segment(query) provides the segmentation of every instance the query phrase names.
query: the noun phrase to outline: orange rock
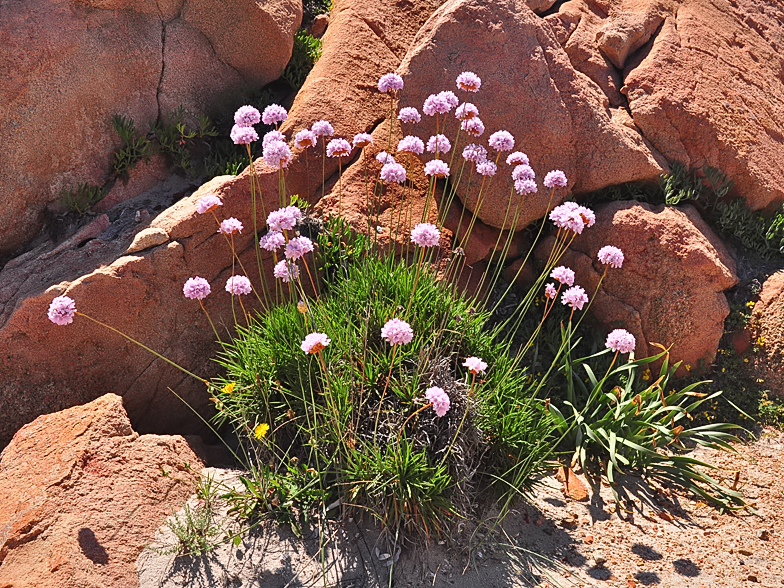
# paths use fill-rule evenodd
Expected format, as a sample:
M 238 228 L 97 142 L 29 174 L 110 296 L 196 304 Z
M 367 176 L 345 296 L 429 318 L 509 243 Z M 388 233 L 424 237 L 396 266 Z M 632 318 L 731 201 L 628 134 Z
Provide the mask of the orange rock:
M 179 508 L 193 492 L 201 462 L 181 436 L 140 435 L 132 430 L 119 396 L 108 394 L 88 404 L 40 417 L 20 430 L 0 456 L 0 562 L 0 586 L 28 586 L 102 588 L 133 588 L 137 586 L 135 565 L 138 555 L 170 513 Z
M 784 398 L 784 271 L 779 271 L 771 276 L 765 281 L 758 301 L 754 308 L 755 343 L 760 350 L 756 357 L 757 365 L 764 380 L 764 387 L 770 389 L 777 397 Z
M 589 499 L 588 489 L 586 485 L 579 476 L 578 477 L 570 467 L 567 471 L 562 467 L 557 470 L 556 478 L 563 483 L 563 491 L 564 495 L 576 501 L 585 501 Z

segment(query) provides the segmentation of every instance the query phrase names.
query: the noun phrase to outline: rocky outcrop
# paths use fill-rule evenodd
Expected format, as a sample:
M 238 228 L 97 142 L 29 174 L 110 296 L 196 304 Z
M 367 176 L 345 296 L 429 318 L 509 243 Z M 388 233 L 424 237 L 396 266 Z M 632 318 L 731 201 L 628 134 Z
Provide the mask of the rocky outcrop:
M 633 202 L 614 202 L 600 207 L 596 212 L 596 224 L 576 238 L 560 263 L 576 270 L 576 280 L 589 294 L 595 290 L 606 268 L 597 259 L 598 250 L 605 245 L 620 247 L 626 257 L 621 269 L 609 268 L 589 312 L 605 329 L 624 328 L 635 336 L 637 342 L 636 357 L 646 357 L 662 351 L 652 343 L 670 346 L 672 361 L 684 361 L 679 373 L 709 365 L 717 352 L 729 306 L 723 292 L 737 284 L 735 263 L 723 245 L 693 207 L 659 207 Z M 546 259 L 554 241 L 551 236 L 537 248 L 537 258 Z
M 204 112 L 214 108 L 227 90 L 266 83 L 279 77 L 291 54 L 294 35 L 303 15 L 299 0 L 276 0 L 261 4 L 250 0 L 169 2 L 113 0 L 68 1 L 64 0 L 34 0 L 5 3 L 0 8 L 0 39 L 4 48 L 0 64 L 0 142 L 8 147 L 0 150 L 0 224 L 5 228 L 0 238 L 0 258 L 7 256 L 21 244 L 31 240 L 41 226 L 43 209 L 63 191 L 82 181 L 102 185 L 109 171 L 111 154 L 120 143 L 111 126 L 112 115 L 123 114 L 133 118 L 142 132 L 162 114 L 182 104 L 192 112 Z
M 138 586 L 135 565 L 137 557 L 169 514 L 179 508 L 194 491 L 198 473 L 204 465 L 181 436 L 138 435 L 132 429 L 119 396 L 108 394 L 86 405 L 40 417 L 20 430 L 0 455 L 0 576 L 1 586 L 63 588 L 77 586 L 84 588 L 133 588 Z
M 779 271 L 768 278 L 764 283 L 757 303 L 754 308 L 753 321 L 756 347 L 760 350 L 754 359 L 763 376 L 765 388 L 769 388 L 778 398 L 784 398 L 784 271 Z
M 541 181 L 550 169 L 563 169 L 570 181 L 570 191 L 585 192 L 624 182 L 655 179 L 667 165 L 638 133 L 625 110 L 611 108 L 608 99 L 597 84 L 574 69 L 550 26 L 530 10 L 523 0 L 504 0 L 490 3 L 477 0 L 451 0 L 442 6 L 421 29 L 398 71 L 407 83 L 401 94 L 401 105 L 420 108 L 428 95 L 445 89 L 456 91 L 455 79 L 463 70 L 475 71 L 484 81 L 481 91 L 467 97 L 477 105 L 486 129 L 482 142 L 494 131 L 505 128 L 516 137 L 516 148 L 527 153 Z M 483 195 L 483 204 L 477 207 L 478 191 L 476 185 L 469 193 L 462 184 L 458 191 L 466 206 L 488 225 L 499 228 L 512 226 L 514 213 L 506 214 L 513 185 L 509 168 L 502 160 L 499 171 Z M 525 198 L 515 228 L 522 228 L 543 215 L 550 199 L 550 191 L 542 188 L 539 193 Z M 435 133 L 436 117 L 424 117 L 416 132 L 425 138 Z M 457 132 L 457 122 L 450 114 L 445 123 L 446 133 L 452 140 Z M 569 192 L 559 189 L 555 200 L 560 201 Z M 465 39 L 478 39 L 477 43 L 466 43 Z M 458 149 L 470 141 L 463 138 Z

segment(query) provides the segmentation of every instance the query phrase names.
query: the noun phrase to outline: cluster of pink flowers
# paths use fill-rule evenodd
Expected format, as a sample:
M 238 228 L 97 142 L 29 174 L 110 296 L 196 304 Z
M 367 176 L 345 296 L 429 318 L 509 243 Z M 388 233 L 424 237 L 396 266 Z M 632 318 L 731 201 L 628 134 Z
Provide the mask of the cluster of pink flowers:
M 488 160 L 486 160 L 476 165 L 476 170 L 480 175 L 489 177 L 494 176 L 497 171 L 497 167 L 495 163 Z
M 64 326 L 73 322 L 73 319 L 77 311 L 75 301 L 71 298 L 67 296 L 57 296 L 51 301 L 47 314 L 50 321 L 60 326 Z
M 553 283 L 548 283 L 545 287 L 545 297 L 546 297 L 550 299 L 554 299 L 557 295 L 557 290 Z
M 334 135 L 334 128 L 328 121 L 324 120 L 320 120 L 313 123 L 311 127 L 311 131 L 318 136 L 328 137 Z
M 234 295 L 245 295 L 252 292 L 252 287 L 249 279 L 244 276 L 236 275 L 238 276 L 231 276 L 227 281 L 225 287 L 226 291 Z
M 299 275 L 299 268 L 292 262 L 288 260 L 281 260 L 274 266 L 273 273 L 274 277 L 281 279 L 284 283 L 288 283 L 289 281 L 298 279 Z
M 482 145 L 472 144 L 468 144 L 464 149 L 462 155 L 465 160 L 473 162 L 475 164 L 479 164 L 487 159 L 487 151 Z
M 439 159 L 435 159 L 426 163 L 424 168 L 426 175 L 436 177 L 445 177 L 449 176 L 450 171 L 447 163 Z
M 413 107 L 405 107 L 400 109 L 398 116 L 398 119 L 402 122 L 415 124 L 421 122 L 421 116 L 417 109 Z
M 549 276 L 562 284 L 569 286 L 573 286 L 575 279 L 575 272 L 571 269 L 564 266 L 560 266 L 553 269 Z
M 290 259 L 295 260 L 300 258 L 314 250 L 314 246 L 312 242 L 309 238 L 302 236 L 301 236 L 288 240 L 285 250 L 285 256 Z
M 302 213 L 298 207 L 294 206 L 289 206 L 272 212 L 268 215 L 267 224 L 272 231 L 283 231 L 293 229 L 302 217 Z
M 623 329 L 615 329 L 608 334 L 606 341 L 606 347 L 616 352 L 624 354 L 633 352 L 636 346 L 636 341 L 634 335 Z
M 545 178 L 543 183 L 545 187 L 551 188 L 558 187 L 565 187 L 567 184 L 567 180 L 566 176 L 564 172 L 560 170 L 552 170 L 546 174 Z
M 285 237 L 280 231 L 271 230 L 265 235 L 260 238 L 259 246 L 263 249 L 269 251 L 277 251 L 279 248 L 284 246 L 286 242 Z
M 328 157 L 344 157 L 350 155 L 352 148 L 350 143 L 345 139 L 341 138 L 331 139 L 326 148 L 326 153 Z
M 488 366 L 482 359 L 478 357 L 472 356 L 473 357 L 468 357 L 462 365 L 468 368 L 469 372 L 475 375 L 485 372 Z
M 432 247 L 438 245 L 440 238 L 440 231 L 436 226 L 430 223 L 419 223 L 412 229 L 410 238 L 413 243 L 420 247 Z
M 331 339 L 324 333 L 315 332 L 307 335 L 301 344 L 301 349 L 307 354 L 313 354 L 319 352 L 331 343 Z
M 241 107 L 235 112 L 234 119 L 236 125 L 242 127 L 249 127 L 259 123 L 261 120 L 261 115 L 257 109 L 248 105 L 246 105 Z
M 381 77 L 378 82 L 378 91 L 384 93 L 402 90 L 404 86 L 404 83 L 402 77 L 394 73 L 389 73 L 382 76 Z
M 198 213 L 203 214 L 215 209 L 219 206 L 222 206 L 222 202 L 218 196 L 211 194 L 209 194 L 202 197 L 198 200 L 196 208 Z
M 477 93 L 481 86 L 481 80 L 474 72 L 466 71 L 457 76 L 456 83 L 459 90 Z
M 584 228 L 593 226 L 595 222 L 595 215 L 593 211 L 574 202 L 566 202 L 554 208 L 550 214 L 550 218 L 558 228 L 570 230 L 580 235 Z
M 354 138 L 352 143 L 353 143 L 354 148 L 363 148 L 369 145 L 375 144 L 371 135 L 367 133 L 358 133 Z
M 396 162 L 393 156 L 389 154 L 385 151 L 380 151 L 375 157 L 376 160 L 383 165 L 392 162 Z
M 391 345 L 404 344 L 410 343 L 413 339 L 413 331 L 409 324 L 401 319 L 394 318 L 387 321 L 381 330 L 381 337 Z
M 501 130 L 491 134 L 491 135 L 488 141 L 489 146 L 499 152 L 507 151 L 511 151 L 514 147 L 515 140 L 512 134 L 505 130 Z
M 445 135 L 441 134 L 438 134 L 429 138 L 427 145 L 427 151 L 431 153 L 438 153 L 436 154 L 447 153 L 451 148 L 451 143 Z
M 455 115 L 457 119 L 463 121 L 476 117 L 478 117 L 479 113 L 478 108 L 474 104 L 466 102 L 458 106 L 455 111 Z
M 266 164 L 276 168 L 286 168 L 292 159 L 292 153 L 287 143 L 276 139 L 272 139 L 267 144 L 263 146 L 263 157 Z
M 317 137 L 313 130 L 305 129 L 298 132 L 295 136 L 294 142 L 295 146 L 301 149 L 306 149 L 310 147 L 314 147 L 317 143 Z
M 418 155 L 422 154 L 425 148 L 422 140 L 418 137 L 409 135 L 400 140 L 397 147 L 397 152 L 406 152 Z
M 512 153 L 507 157 L 506 161 L 507 165 L 529 165 L 529 158 L 525 153 L 518 151 Z
M 201 300 L 205 298 L 210 294 L 211 290 L 209 283 L 206 279 L 205 279 L 198 276 L 187 279 L 183 287 L 183 293 L 186 298 Z
M 234 143 L 240 145 L 240 144 L 247 145 L 259 139 L 259 136 L 253 127 L 242 126 L 234 125 L 230 133 L 230 137 Z
M 621 249 L 609 245 L 601 248 L 598 252 L 597 256 L 600 262 L 605 265 L 609 265 L 614 268 L 621 268 L 624 261 L 624 255 Z
M 277 130 L 273 130 L 264 135 L 262 142 L 262 146 L 266 147 L 270 142 L 275 141 L 285 142 L 286 140 L 285 135 L 281 132 Z
M 387 183 L 404 183 L 406 179 L 406 169 L 401 164 L 394 162 L 389 162 L 391 163 L 384 164 L 380 173 L 380 178 Z
M 582 310 L 584 306 L 588 301 L 587 295 L 584 289 L 579 286 L 573 286 L 565 291 L 562 295 L 562 303 L 569 306 L 574 310 Z
M 240 221 L 233 217 L 224 220 L 220 223 L 220 227 L 217 231 L 224 234 L 231 234 L 235 232 L 240 233 L 244 227 Z
M 539 190 L 534 179 L 524 179 L 522 180 L 515 180 L 514 184 L 515 190 L 517 194 L 522 196 L 528 194 L 535 193 Z
M 461 128 L 468 136 L 476 138 L 482 135 L 485 131 L 485 127 L 481 119 L 477 115 L 477 117 L 470 118 L 465 120 L 461 122 Z
M 267 125 L 276 125 L 287 120 L 287 110 L 281 106 L 276 104 L 273 104 L 266 107 L 261 117 L 262 122 Z
M 520 180 L 531 180 L 535 179 L 535 172 L 529 165 L 525 164 L 520 164 L 514 168 L 512 173 L 512 177 L 515 181 Z
M 425 393 L 425 397 L 432 406 L 438 417 L 443 417 L 448 411 L 450 407 L 450 400 L 448 395 L 442 388 L 433 386 L 427 389 Z

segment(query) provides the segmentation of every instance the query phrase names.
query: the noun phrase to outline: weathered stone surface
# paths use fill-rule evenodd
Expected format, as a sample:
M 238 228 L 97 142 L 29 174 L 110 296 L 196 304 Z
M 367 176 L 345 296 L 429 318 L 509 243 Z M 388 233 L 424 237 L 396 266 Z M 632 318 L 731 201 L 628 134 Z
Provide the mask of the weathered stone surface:
M 420 108 L 429 94 L 445 89 L 455 90 L 454 79 L 464 70 L 474 71 L 485 80 L 480 92 L 468 98 L 479 107 L 487 135 L 499 129 L 506 129 L 516 136 L 516 147 L 528 154 L 540 180 L 552 169 L 562 169 L 570 180 L 569 190 L 583 192 L 626 181 L 651 179 L 658 176 L 666 164 L 609 104 L 608 99 L 594 82 L 574 69 L 550 26 L 530 10 L 522 0 L 503 0 L 491 3 L 474 0 L 450 0 L 437 11 L 421 29 L 398 71 L 403 75 L 406 85 L 401 94 L 401 105 Z M 506 214 L 513 186 L 508 167 L 503 162 L 477 211 L 477 187 L 466 193 L 463 185 L 458 192 L 466 205 L 488 225 L 500 228 L 511 226 L 515 214 Z M 550 198 L 550 190 L 540 189 L 538 194 L 526 197 L 515 227 L 520 228 L 543 215 Z M 417 131 L 426 138 L 435 132 L 435 118 L 424 117 Z M 457 124 L 449 114 L 445 133 L 452 138 L 456 136 Z M 555 194 L 557 202 L 567 194 L 566 189 Z M 465 39 L 481 39 L 481 43 L 466 43 Z
M 589 293 L 594 292 L 605 269 L 596 256 L 602 246 L 611 245 L 621 248 L 626 258 L 622 268 L 608 270 L 590 310 L 593 317 L 606 329 L 623 328 L 631 332 L 637 340 L 636 357 L 645 357 L 661 352 L 653 343 L 671 347 L 671 360 L 685 362 L 679 373 L 686 373 L 685 365 L 697 370 L 704 361 L 708 366 L 715 356 L 729 309 L 724 292 L 737 283 L 735 263 L 723 245 L 693 207 L 674 208 L 630 202 L 614 202 L 602 206 L 596 212 L 596 224 L 576 238 L 559 263 L 575 269 L 577 282 Z M 537 258 L 546 258 L 554 242 L 551 236 L 537 248 Z
M 90 403 L 40 417 L 20 430 L 0 455 L 0 577 L 1 586 L 63 588 L 77 586 L 81 588 L 133 588 L 137 586 L 135 562 L 145 545 L 152 541 L 157 529 L 171 512 L 179 508 L 193 491 L 202 463 L 183 438 L 178 436 L 139 435 L 133 431 L 119 396 L 107 394 Z
M 761 341 L 760 351 L 755 360 L 764 376 L 765 386 L 780 398 L 784 398 L 784 271 L 779 271 L 768 278 L 765 282 L 754 310 L 754 333 L 757 342 Z
M 629 107 L 635 123 L 645 137 L 670 161 L 680 161 L 690 167 L 712 166 L 720 169 L 735 181 L 737 194 L 744 197 L 752 208 L 761 209 L 784 201 L 784 83 L 784 4 L 775 0 L 682 0 L 670 11 L 663 10 L 658 0 L 622 2 L 617 12 L 611 11 L 598 40 L 599 48 L 625 70 L 623 93 L 628 97 Z M 636 54 L 634 49 L 646 41 Z
M 9 255 L 21 244 L 32 240 L 42 223 L 42 214 L 47 204 L 57 199 L 61 191 L 82 182 L 102 185 L 109 174 L 112 151 L 120 145 L 110 121 L 116 113 L 132 117 L 142 132 L 164 112 L 181 104 L 196 112 L 215 107 L 223 90 L 272 81 L 279 76 L 292 51 L 293 35 L 302 17 L 301 1 L 295 0 L 213 2 L 209 0 L 155 2 L 151 0 L 71 2 L 64 0 L 33 0 L 29 2 L 4 2 L 0 8 L 0 40 L 4 49 L 0 65 L 0 143 L 14 148 L 0 149 L 0 224 L 5 228 L 0 237 L 0 258 Z

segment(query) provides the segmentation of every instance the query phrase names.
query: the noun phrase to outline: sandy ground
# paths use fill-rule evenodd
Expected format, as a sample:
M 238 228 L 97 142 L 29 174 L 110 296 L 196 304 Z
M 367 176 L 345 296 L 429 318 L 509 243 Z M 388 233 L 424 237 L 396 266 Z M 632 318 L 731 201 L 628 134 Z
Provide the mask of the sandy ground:
M 297 538 L 290 530 L 268 523 L 245 534 L 239 546 L 225 545 L 202 557 L 165 555 L 147 549 L 136 562 L 141 588 L 210 587 L 253 588 L 328 587 L 354 588 L 389 586 L 479 588 L 536 586 L 591 587 L 729 588 L 754 586 L 783 587 L 784 579 L 784 433 L 768 429 L 754 443 L 737 445 L 737 454 L 698 449 L 694 455 L 724 468 L 718 475 L 731 485 L 738 473 L 739 485 L 755 510 L 723 514 L 686 493 L 669 488 L 650 489 L 631 477 L 628 481 L 635 501 L 619 508 L 608 486 L 594 487 L 588 501 L 577 502 L 564 496 L 562 483 L 553 476 L 544 479 L 530 503 L 520 505 L 505 521 L 503 527 L 485 537 L 471 532 L 467 525 L 459 525 L 453 541 L 394 550 L 387 538 L 374 529 L 350 520 L 344 525 L 333 524 L 328 531 L 329 542 L 320 552 L 316 532 L 307 530 L 305 539 Z M 176 543 L 169 529 L 161 529 L 154 543 L 159 547 Z M 235 474 L 222 470 L 217 472 L 229 482 Z

